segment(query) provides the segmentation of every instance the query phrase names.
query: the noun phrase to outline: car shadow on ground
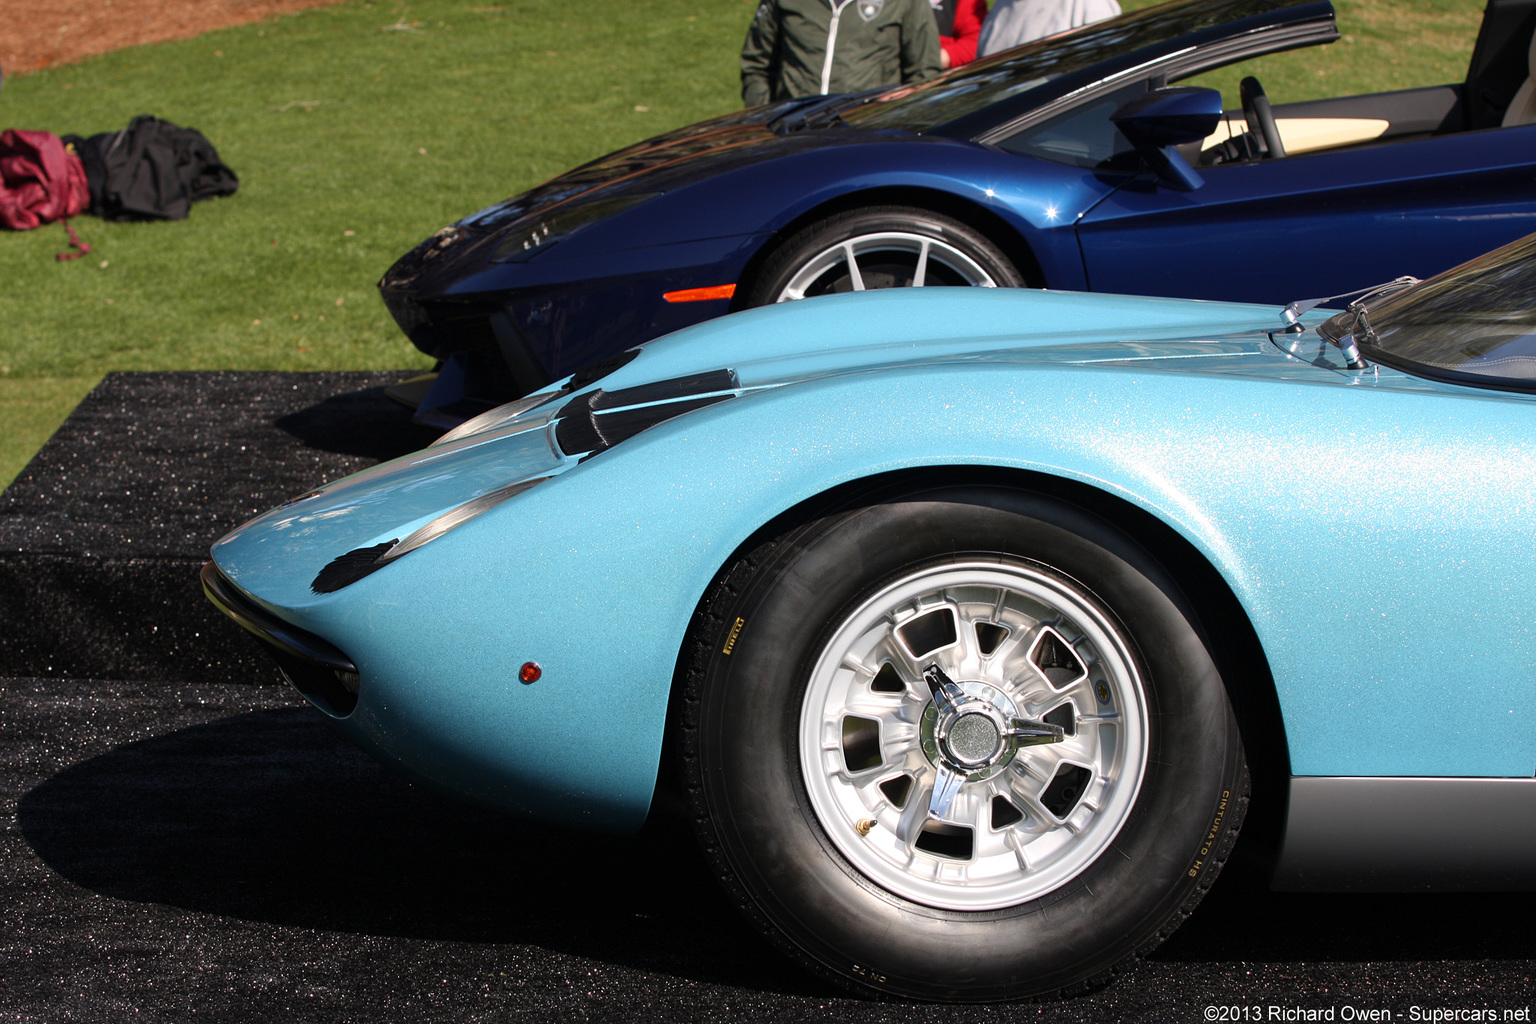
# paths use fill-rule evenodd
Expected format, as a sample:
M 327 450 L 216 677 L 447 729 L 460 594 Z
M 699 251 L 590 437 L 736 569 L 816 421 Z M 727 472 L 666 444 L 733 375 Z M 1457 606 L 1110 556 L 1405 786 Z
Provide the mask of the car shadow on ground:
M 277 419 L 273 425 L 310 448 L 338 454 L 363 457 L 376 461 L 385 461 L 423 448 L 437 439 L 445 431 L 413 423 L 411 410 L 389 398 L 381 386 L 337 394 L 315 404 Z
M 782 957 L 752 931 L 715 884 L 684 820 L 656 816 L 637 837 L 613 837 L 540 827 L 451 801 L 395 778 L 307 708 L 250 712 L 126 745 L 71 767 L 28 791 L 17 808 L 21 833 L 44 862 L 68 880 L 102 895 L 289 927 L 421 940 L 530 945 L 687 978 L 791 995 L 829 993 L 811 976 L 783 970 Z M 1253 859 L 1239 858 L 1222 876 L 1205 903 L 1152 958 L 1163 962 L 1358 962 L 1536 958 L 1536 936 L 1504 926 L 1536 912 L 1536 897 L 1529 894 L 1344 895 L 1271 893 Z
M 154 903 L 285 927 L 417 940 L 528 945 L 677 976 L 787 994 L 828 994 L 814 978 L 783 969 L 782 958 L 759 939 L 715 885 L 684 821 L 660 817 L 635 836 L 608 836 L 545 828 L 454 802 L 396 778 L 335 731 L 317 711 L 295 708 L 246 713 L 126 745 L 68 768 L 22 796 L 17 816 L 22 835 L 46 864 L 70 881 L 109 898 Z

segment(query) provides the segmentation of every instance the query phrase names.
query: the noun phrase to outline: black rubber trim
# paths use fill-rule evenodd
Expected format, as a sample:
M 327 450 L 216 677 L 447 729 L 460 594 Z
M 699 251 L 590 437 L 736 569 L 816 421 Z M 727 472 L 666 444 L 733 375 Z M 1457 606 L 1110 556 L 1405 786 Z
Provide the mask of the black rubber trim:
M 1388 353 L 1367 342 L 1360 342 L 1359 347 L 1362 354 L 1369 362 L 1377 363 L 1408 374 L 1446 383 L 1492 391 L 1520 393 L 1536 393 L 1536 382 L 1524 381 L 1514 378 L 1501 378 L 1447 369 L 1400 357 L 1394 353 Z
M 332 671 L 357 675 L 357 667 L 344 653 L 324 639 L 290 624 L 262 609 L 241 591 L 210 561 L 201 570 L 200 577 L 206 597 L 222 612 L 277 652 Z

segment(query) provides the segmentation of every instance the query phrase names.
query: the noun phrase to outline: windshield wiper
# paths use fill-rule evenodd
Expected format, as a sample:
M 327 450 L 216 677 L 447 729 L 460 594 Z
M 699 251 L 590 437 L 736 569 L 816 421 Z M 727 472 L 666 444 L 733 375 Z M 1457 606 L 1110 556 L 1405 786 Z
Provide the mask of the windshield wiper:
M 1355 331 L 1363 327 L 1366 341 L 1375 341 L 1375 335 L 1368 318 L 1368 303 L 1393 295 L 1421 281 L 1416 277 L 1405 275 L 1385 283 L 1322 298 L 1294 301 L 1282 308 L 1281 315 L 1286 324 L 1285 331 L 1295 333 L 1305 329 L 1298 321 L 1301 315 L 1325 303 L 1344 298 L 1355 297 L 1342 313 L 1338 314 L 1319 327 L 1319 334 L 1339 348 L 1348 369 L 1364 369 L 1367 365 L 1360 353 Z M 1339 322 L 1337 336 L 1321 330 L 1346 316 L 1351 316 L 1347 329 Z

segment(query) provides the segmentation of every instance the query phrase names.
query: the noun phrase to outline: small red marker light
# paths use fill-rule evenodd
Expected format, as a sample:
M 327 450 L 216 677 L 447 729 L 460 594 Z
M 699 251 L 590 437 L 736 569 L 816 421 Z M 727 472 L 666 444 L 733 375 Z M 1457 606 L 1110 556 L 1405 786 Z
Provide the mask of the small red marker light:
M 663 298 L 670 303 L 677 303 L 725 299 L 733 298 L 735 291 L 735 284 L 717 286 L 682 290 L 664 293 Z
M 530 661 L 522 665 L 519 671 L 519 679 L 525 684 L 532 684 L 541 678 L 542 672 L 541 666 L 538 663 Z

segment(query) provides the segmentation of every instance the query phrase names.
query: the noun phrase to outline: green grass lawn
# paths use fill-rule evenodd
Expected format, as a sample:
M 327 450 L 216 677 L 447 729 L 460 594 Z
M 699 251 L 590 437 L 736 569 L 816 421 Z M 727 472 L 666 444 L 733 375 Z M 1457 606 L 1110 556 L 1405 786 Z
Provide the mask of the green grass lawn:
M 135 114 L 148 113 L 204 131 L 242 180 L 237 196 L 196 205 L 185 223 L 111 224 L 83 216 L 74 223 L 94 251 L 81 261 L 55 262 L 67 239 L 57 224 L 0 238 L 0 486 L 9 482 L 103 372 L 120 369 L 354 369 L 427 367 L 427 361 L 397 332 L 375 294 L 374 283 L 396 257 L 435 229 L 585 160 L 661 131 L 733 109 L 739 104 L 736 57 L 756 0 L 415 0 L 357 0 L 182 41 L 135 48 L 4 82 L 0 126 L 86 135 L 122 128 Z M 1481 0 L 1337 0 L 1344 40 L 1329 48 L 1268 58 L 1259 72 L 1274 102 L 1458 81 L 1463 77 L 1481 9 Z

